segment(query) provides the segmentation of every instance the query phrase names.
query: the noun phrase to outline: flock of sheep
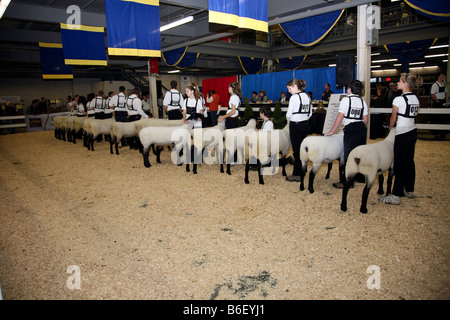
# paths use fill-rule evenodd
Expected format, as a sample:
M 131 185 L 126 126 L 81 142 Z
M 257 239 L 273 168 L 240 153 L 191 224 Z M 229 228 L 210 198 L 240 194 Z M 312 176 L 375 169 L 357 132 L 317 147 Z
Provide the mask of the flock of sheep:
M 168 146 L 173 148 L 171 155 L 173 162 L 180 166 L 184 159 L 186 171 L 190 173 L 190 164 L 193 164 L 193 173 L 197 174 L 198 163 L 220 164 L 220 171 L 224 173 L 224 162 L 227 166 L 226 172 L 231 175 L 231 164 L 239 159 L 238 163 L 245 163 L 245 184 L 249 183 L 248 176 L 251 164 L 257 164 L 259 184 L 264 184 L 263 171 L 269 166 L 274 174 L 281 163 L 282 175 L 286 176 L 285 166 L 287 155 L 291 147 L 288 124 L 281 130 L 266 131 L 256 130 L 256 119 L 250 119 L 245 126 L 233 129 L 225 129 L 224 121 L 213 127 L 203 128 L 193 128 L 193 122 L 187 124 L 182 120 L 173 120 L 149 118 L 131 122 L 117 122 L 113 119 L 96 119 L 87 117 L 65 116 L 55 116 L 53 120 L 56 138 L 69 141 L 75 143 L 77 138 L 83 136 L 84 146 L 94 152 L 94 142 L 103 135 L 110 144 L 110 153 L 114 155 L 113 146 L 117 155 L 119 154 L 118 143 L 124 145 L 126 140 L 133 147 L 141 152 L 145 167 L 150 167 L 149 155 L 151 147 L 160 164 L 161 147 Z M 304 191 L 304 179 L 308 162 L 313 162 L 309 176 L 308 191 L 312 194 L 315 174 L 323 162 L 328 164 L 327 180 L 334 160 L 339 160 L 339 176 L 344 185 L 340 210 L 346 211 L 349 186 L 359 172 L 365 176 L 366 182 L 362 197 L 360 212 L 367 213 L 367 200 L 370 189 L 378 175 L 379 179 L 378 194 L 383 194 L 383 174 L 388 171 L 387 195 L 391 192 L 393 172 L 393 149 L 395 134 L 394 128 L 385 139 L 379 142 L 356 147 L 350 154 L 346 166 L 343 162 L 343 133 L 327 136 L 309 136 L 303 140 L 300 151 L 302 167 L 300 190 Z M 215 160 L 208 155 L 212 149 L 215 154 Z

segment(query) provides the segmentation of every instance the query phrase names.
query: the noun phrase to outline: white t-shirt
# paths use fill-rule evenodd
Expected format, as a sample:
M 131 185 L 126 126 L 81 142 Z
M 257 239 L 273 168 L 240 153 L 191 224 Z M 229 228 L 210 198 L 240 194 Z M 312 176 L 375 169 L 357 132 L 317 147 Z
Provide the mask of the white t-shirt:
M 357 95 L 351 94 L 341 100 L 339 107 L 339 112 L 344 114 L 343 124 L 345 126 L 354 122 L 363 121 L 363 116 L 368 115 L 368 108 L 366 102 Z M 361 109 L 363 109 L 362 116 L 361 117 Z M 352 108 L 349 113 L 349 107 Z
M 171 89 L 171 90 L 166 92 L 163 102 L 163 106 L 167 106 L 167 111 L 175 110 L 180 108 L 181 102 L 183 101 L 183 97 L 181 93 L 177 90 L 175 89 Z
M 123 93 L 119 93 L 119 94 L 113 96 L 110 101 L 108 105 L 116 111 L 127 111 L 126 105 L 126 101 L 127 99 Z
M 87 105 L 87 114 L 90 115 L 95 114 L 94 105 L 94 101 L 96 100 L 92 100 L 88 102 Z
M 446 84 L 444 83 L 441 85 L 437 80 L 432 86 L 430 92 L 430 94 L 434 94 L 435 95 L 437 99 L 441 100 L 445 99 L 446 91 Z M 440 88 L 444 88 L 445 89 L 440 89 Z M 440 92 L 441 91 L 443 92 Z
M 105 102 L 105 113 L 108 114 L 113 112 L 113 111 L 110 107 L 110 103 L 112 98 L 110 97 L 108 97 Z
M 420 102 L 416 95 L 409 93 L 405 93 L 398 97 L 393 100 L 393 104 L 398 108 L 398 113 L 396 131 L 396 135 L 402 134 L 413 130 L 416 128 L 415 123 L 415 118 L 413 117 L 412 118 L 403 116 L 407 110 L 407 104 L 404 97 L 406 97 L 410 106 L 409 112 L 409 116 L 416 116 L 420 105 Z
M 105 101 L 102 96 L 98 96 L 93 99 L 95 100 L 92 100 L 92 104 L 94 107 L 95 112 L 98 113 L 104 112 L 105 105 Z
M 238 109 L 240 105 L 240 99 L 238 95 L 237 94 L 233 94 L 230 98 L 229 103 L 229 109 L 227 110 L 227 114 L 231 113 L 232 109 L 231 109 L 233 104 L 235 107 L 235 113 L 229 117 L 234 118 L 238 117 L 239 113 L 239 111 Z
M 144 118 L 148 118 L 148 117 L 147 113 L 146 115 L 142 108 L 142 102 L 140 98 L 138 98 L 136 94 L 133 94 L 129 96 L 127 100 L 127 109 L 128 115 L 140 115 Z
M 263 131 L 270 131 L 274 130 L 274 126 L 272 121 L 270 120 L 265 120 L 261 127 L 262 132 Z
M 294 122 L 301 122 L 309 119 L 312 114 L 312 110 L 310 98 L 308 96 L 305 92 L 301 92 L 298 94 L 293 94 L 289 100 L 288 109 L 286 115 L 286 120 Z M 301 103 L 301 111 L 300 108 L 300 101 Z M 296 113 L 301 112 L 303 113 Z

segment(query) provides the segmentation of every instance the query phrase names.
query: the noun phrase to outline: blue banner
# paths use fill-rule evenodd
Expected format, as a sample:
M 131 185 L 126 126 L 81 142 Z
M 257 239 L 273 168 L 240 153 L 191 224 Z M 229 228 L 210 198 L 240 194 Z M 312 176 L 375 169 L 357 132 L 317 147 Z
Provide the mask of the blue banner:
M 413 62 L 426 54 L 429 49 L 437 40 L 437 39 L 424 40 L 412 41 L 401 43 L 385 45 L 385 49 L 395 58 L 402 63 L 401 72 L 404 73 L 409 73 L 409 63 Z
M 450 21 L 450 4 L 448 0 L 432 0 L 434 1 L 426 0 L 404 0 L 407 4 L 421 13 L 426 16 L 434 20 L 443 21 Z
M 42 71 L 42 75 L 43 79 L 73 79 L 73 74 L 72 67 L 65 65 L 63 49 L 62 44 L 54 43 L 47 43 L 39 42 L 40 54 L 40 59 Z
M 188 47 L 187 47 L 176 49 L 162 53 L 162 56 L 165 62 L 168 66 L 180 68 L 187 68 L 193 64 L 194 64 L 199 55 L 199 53 L 197 53 L 187 52 Z
M 66 65 L 95 65 L 106 66 L 107 64 L 106 49 L 105 51 L 104 28 L 102 27 L 95 27 L 79 25 L 69 25 L 61 23 L 61 34 L 64 56 Z
M 316 44 L 322 40 L 332 29 L 338 21 L 344 11 L 343 10 L 323 14 L 280 24 L 280 26 L 287 36 L 293 41 L 299 45 L 304 46 L 311 46 Z
M 306 58 L 306 55 L 302 56 L 294 57 L 292 57 L 277 59 L 276 60 L 280 65 L 283 69 L 288 70 L 294 70 L 299 68 L 302 64 Z
M 239 60 L 241 64 L 243 71 L 247 74 L 255 74 L 259 72 L 265 60 L 265 59 L 260 58 L 246 57 L 238 57 Z
M 209 22 L 214 23 L 230 25 L 242 28 L 250 29 L 264 32 L 268 32 L 268 0 L 208 0 L 209 8 Z
M 105 10 L 107 26 L 107 32 L 108 54 L 111 55 L 128 56 L 151 57 L 161 57 L 161 51 L 160 23 L 159 6 L 159 0 L 105 0 Z

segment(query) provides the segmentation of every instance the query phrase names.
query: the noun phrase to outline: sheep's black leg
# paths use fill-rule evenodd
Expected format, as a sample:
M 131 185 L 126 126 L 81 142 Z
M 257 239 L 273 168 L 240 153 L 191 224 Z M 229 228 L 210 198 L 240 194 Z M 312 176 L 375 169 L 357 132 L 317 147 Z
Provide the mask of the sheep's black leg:
M 144 147 L 142 155 L 143 153 L 144 166 L 148 168 L 152 166 L 151 165 L 149 161 L 149 148 L 145 148 Z
M 363 191 L 362 197 L 362 201 L 360 209 L 360 212 L 364 214 L 368 212 L 367 208 L 367 204 L 368 196 L 370 190 L 371 184 L 370 186 L 367 182 Z M 366 181 L 368 181 L 367 177 L 366 176 Z
M 157 159 L 157 163 L 161 163 L 160 156 L 161 152 L 163 149 L 163 147 L 156 147 L 156 153 Z
M 302 164 L 300 172 L 300 190 L 303 191 L 304 189 L 304 179 L 306 171 L 307 165 L 306 161 L 304 164 L 302 161 Z
M 224 167 L 222 162 L 220 165 L 220 172 L 223 173 L 224 173 Z
M 329 179 L 331 170 L 332 168 L 332 163 L 331 161 L 328 165 L 328 168 L 327 173 L 325 179 Z
M 249 159 L 247 159 L 245 166 L 245 174 L 244 181 L 246 184 L 250 184 L 249 183 L 248 175 L 250 166 Z
M 94 151 L 94 144 L 96 137 L 93 136 L 95 135 L 91 135 L 90 143 L 91 145 L 91 151 Z
M 259 184 L 264 185 L 264 181 L 262 171 L 262 166 L 260 160 L 257 160 L 257 168 L 259 180 Z
M 286 159 L 285 157 L 281 157 L 280 161 L 282 168 L 282 176 L 287 176 L 285 168 L 286 166 Z
M 384 176 L 385 175 L 382 174 L 378 175 L 378 181 L 379 187 L 377 193 L 377 194 L 382 195 L 384 193 L 383 186 L 384 180 Z
M 72 130 L 72 140 L 73 144 L 76 144 L 76 138 L 77 140 L 76 131 L 74 130 Z
M 119 149 L 118 145 L 119 145 L 118 141 L 116 140 L 114 144 L 115 144 L 116 155 L 119 155 Z
M 386 195 L 390 194 L 391 193 L 392 183 L 394 173 L 392 168 L 389 168 L 388 175 L 387 186 L 387 190 Z
M 227 164 L 227 171 L 226 169 L 227 174 L 231 175 L 231 165 L 229 164 Z
M 346 181 L 345 176 L 345 164 L 339 164 L 339 179 L 342 184 L 345 184 Z
M 311 169 L 309 176 L 308 189 L 311 194 L 314 193 L 314 187 L 313 187 L 315 175 L 316 173 L 317 172 L 313 170 L 315 169 Z
M 349 187 L 354 181 L 355 176 L 349 176 L 345 182 L 344 180 L 344 185 L 342 194 L 341 209 L 343 212 L 347 211 L 347 197 L 349 189 Z

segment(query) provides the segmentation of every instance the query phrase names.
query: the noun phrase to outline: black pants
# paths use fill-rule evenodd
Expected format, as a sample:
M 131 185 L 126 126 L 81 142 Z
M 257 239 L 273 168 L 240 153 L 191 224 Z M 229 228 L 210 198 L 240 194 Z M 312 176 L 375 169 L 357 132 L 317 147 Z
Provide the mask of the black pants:
M 238 117 L 233 117 L 235 118 L 229 117 L 225 119 L 225 125 L 226 129 L 232 129 L 237 127 L 238 123 Z
M 396 135 L 394 145 L 394 174 L 395 178 L 393 188 L 393 194 L 397 196 L 404 196 L 404 189 L 408 192 L 413 192 L 415 183 L 415 165 L 414 160 L 415 146 L 417 139 L 417 128 L 404 134 Z
M 115 114 L 115 120 L 118 122 L 128 122 L 128 113 L 125 111 L 116 111 Z
M 355 148 L 360 145 L 365 145 L 367 138 L 367 129 L 363 121 L 358 121 L 345 126 L 344 129 L 344 163 L 346 164 L 349 155 L 351 151 Z
M 131 122 L 132 122 L 140 120 L 141 116 L 142 115 L 129 115 L 128 117 L 128 121 Z
M 103 112 L 96 112 L 95 115 L 95 119 L 105 119 L 105 113 Z
M 291 142 L 293 151 L 294 165 L 293 172 L 292 176 L 300 176 L 301 174 L 300 146 L 304 139 L 308 134 L 310 129 L 308 120 L 300 122 L 295 122 L 289 121 L 289 129 Z
M 170 120 L 178 120 L 183 118 L 183 116 L 180 110 L 179 109 L 175 109 L 167 112 L 168 118 Z

